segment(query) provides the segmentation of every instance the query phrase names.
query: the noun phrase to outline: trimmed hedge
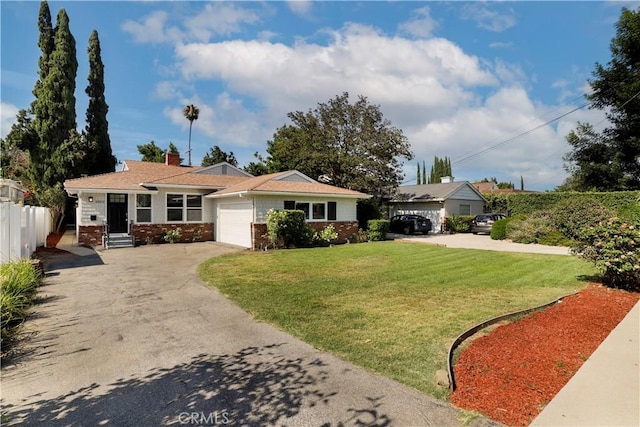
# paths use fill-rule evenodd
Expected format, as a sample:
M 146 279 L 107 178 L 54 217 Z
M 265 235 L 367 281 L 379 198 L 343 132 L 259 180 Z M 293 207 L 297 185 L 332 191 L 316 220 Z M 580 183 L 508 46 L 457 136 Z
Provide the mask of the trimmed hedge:
M 455 215 L 455 214 L 445 218 L 445 225 L 446 229 L 452 232 L 459 233 L 467 233 L 471 232 L 472 222 L 475 216 L 465 215 Z
M 507 235 L 506 227 L 508 223 L 514 219 L 514 217 L 508 217 L 494 222 L 491 229 L 490 236 L 492 240 L 505 240 Z
M 634 222 L 640 221 L 640 191 L 625 191 L 623 192 L 559 192 L 492 194 L 485 195 L 487 202 L 487 208 L 494 212 L 505 212 L 512 216 L 520 214 L 530 214 L 537 211 L 551 211 L 559 204 L 571 200 L 579 200 L 600 205 L 616 212 L 619 217 Z
M 389 230 L 390 222 L 389 220 L 368 220 L 368 236 L 369 240 L 374 241 L 384 241 Z

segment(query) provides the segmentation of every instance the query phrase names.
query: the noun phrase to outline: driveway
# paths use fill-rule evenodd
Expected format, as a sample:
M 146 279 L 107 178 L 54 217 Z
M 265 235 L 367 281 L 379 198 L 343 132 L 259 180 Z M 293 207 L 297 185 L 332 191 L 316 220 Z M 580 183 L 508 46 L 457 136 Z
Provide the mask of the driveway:
M 417 235 L 408 236 L 397 234 L 390 234 L 389 237 L 398 240 L 403 240 L 444 246 L 452 248 L 463 248 L 511 252 L 532 253 L 562 255 L 569 255 L 571 250 L 567 247 L 558 247 L 535 244 L 525 244 L 515 243 L 504 240 L 493 240 L 489 235 L 483 234 L 460 233 L 456 234 L 439 234 Z
M 15 357 L 2 368 L 2 411 L 10 424 L 150 426 L 165 425 L 333 426 L 436 426 L 461 425 L 464 419 L 456 409 L 445 403 L 388 379 L 365 371 L 306 344 L 266 324 L 254 321 L 251 316 L 201 281 L 196 274 L 197 265 L 208 258 L 236 251 L 233 247 L 207 242 L 190 244 L 156 245 L 103 251 L 86 256 L 57 255 L 48 261 L 48 276 L 39 292 L 34 314 L 23 327 L 24 341 Z M 471 425 L 494 425 L 489 420 L 479 418 Z

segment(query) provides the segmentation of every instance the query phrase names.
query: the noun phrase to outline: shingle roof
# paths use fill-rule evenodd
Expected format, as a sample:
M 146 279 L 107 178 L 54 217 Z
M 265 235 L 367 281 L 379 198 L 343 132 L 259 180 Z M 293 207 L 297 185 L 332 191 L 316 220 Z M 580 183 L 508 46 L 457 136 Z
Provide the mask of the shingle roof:
M 480 193 L 471 185 L 465 181 L 460 182 L 444 183 L 417 185 L 400 186 L 391 200 L 392 202 L 409 201 L 442 201 L 446 199 L 464 186 L 468 186 L 473 189 L 476 193 Z
M 262 193 L 266 194 L 281 193 L 288 193 L 329 194 L 339 196 L 361 198 L 368 198 L 370 196 L 360 192 L 333 186 L 316 182 L 308 178 L 296 171 L 286 171 L 247 179 L 237 184 L 215 193 L 208 196 L 214 198 L 232 194 L 245 193 Z M 306 178 L 306 180 L 286 180 L 285 178 L 291 175 L 295 175 Z
M 148 187 L 161 186 L 190 186 L 213 190 L 221 189 L 214 196 L 251 192 L 274 193 L 298 193 L 329 194 L 346 197 L 366 198 L 370 196 L 359 192 L 316 182 L 296 171 L 281 172 L 273 174 L 249 178 L 240 176 L 192 173 L 201 169 L 200 167 L 172 166 L 160 163 L 133 161 L 126 161 L 121 171 L 81 178 L 65 180 L 65 188 L 69 191 L 94 190 L 129 191 L 145 191 L 144 185 Z M 294 174 L 298 179 L 294 181 L 285 179 Z

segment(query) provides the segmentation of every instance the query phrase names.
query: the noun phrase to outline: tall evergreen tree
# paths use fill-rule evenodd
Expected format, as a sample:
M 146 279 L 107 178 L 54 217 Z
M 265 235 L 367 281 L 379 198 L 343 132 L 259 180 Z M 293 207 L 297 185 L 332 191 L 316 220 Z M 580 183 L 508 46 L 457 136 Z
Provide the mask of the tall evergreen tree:
M 30 174 L 35 182 L 42 188 L 50 187 L 76 175 L 74 171 L 65 171 L 65 159 L 69 155 L 60 150 L 74 149 L 64 142 L 69 140 L 72 132 L 76 131 L 75 94 L 75 80 L 77 72 L 76 46 L 74 38 L 69 29 L 69 19 L 64 9 L 60 9 L 57 18 L 54 39 L 54 49 L 50 56 L 48 64 L 48 70 L 41 86 L 37 91 L 38 95 L 34 110 L 34 127 L 39 139 L 37 148 L 30 151 Z
M 38 74 L 39 78 L 36 82 L 32 93 L 36 98 L 31 105 L 31 109 L 34 110 L 39 97 L 39 92 L 42 86 L 42 83 L 48 74 L 50 57 L 54 49 L 54 29 L 52 25 L 50 10 L 47 1 L 42 1 L 40 5 L 38 20 L 39 38 L 38 45 L 41 51 L 41 55 L 38 61 L 39 70 Z
M 105 99 L 104 70 L 104 66 L 101 57 L 101 50 L 100 43 L 97 31 L 93 30 L 89 39 L 88 51 L 89 65 L 88 85 L 85 91 L 89 98 L 88 108 L 86 114 L 86 135 L 88 140 L 95 142 L 97 150 L 90 157 L 88 163 L 88 171 L 89 175 L 111 172 L 115 171 L 116 159 L 112 153 L 107 120 L 108 106 Z
M 425 161 L 423 159 L 422 166 L 422 179 L 421 183 L 423 184 L 427 184 L 427 180 L 426 171 Z
M 421 184 L 422 176 L 420 165 L 419 161 L 417 164 L 417 185 L 419 185 Z

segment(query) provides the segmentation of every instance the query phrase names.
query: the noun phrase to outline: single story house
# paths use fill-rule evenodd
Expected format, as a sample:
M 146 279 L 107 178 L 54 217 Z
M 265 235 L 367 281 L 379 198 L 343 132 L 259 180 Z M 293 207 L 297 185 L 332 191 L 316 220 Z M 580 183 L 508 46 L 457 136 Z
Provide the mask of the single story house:
M 255 177 L 228 163 L 221 163 L 206 167 L 180 166 L 179 155 L 168 153 L 165 163 L 125 161 L 120 171 L 64 181 L 64 187 L 69 195 L 78 199 L 76 211 L 76 230 L 78 243 L 93 246 L 112 243 L 122 238 L 136 244 L 160 243 L 168 230 L 180 229 L 181 241 L 217 241 L 259 250 L 267 245 L 266 217 L 270 209 L 300 209 L 306 213 L 308 224 L 319 231 L 331 223 L 337 231 L 339 241 L 345 241 L 358 230 L 356 211 L 357 200 L 371 197 L 359 192 L 320 183 L 295 170 Z
M 464 181 L 462 182 L 447 182 L 431 184 L 399 186 L 395 194 L 388 202 L 390 217 L 401 214 L 418 214 L 430 219 L 433 225 L 434 232 L 440 232 L 444 230 L 444 218 L 453 215 L 475 215 L 483 213 L 486 200 L 478 190 L 470 182 Z

